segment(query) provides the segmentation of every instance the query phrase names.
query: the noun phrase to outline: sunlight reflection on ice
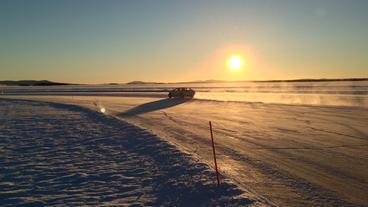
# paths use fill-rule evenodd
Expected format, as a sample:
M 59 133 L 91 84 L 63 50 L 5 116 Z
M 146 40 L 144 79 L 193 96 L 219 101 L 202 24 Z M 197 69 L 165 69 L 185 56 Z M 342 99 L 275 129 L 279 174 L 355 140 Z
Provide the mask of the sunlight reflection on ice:
M 100 110 L 101 113 L 105 113 L 106 111 L 107 110 L 103 107 L 101 107 Z

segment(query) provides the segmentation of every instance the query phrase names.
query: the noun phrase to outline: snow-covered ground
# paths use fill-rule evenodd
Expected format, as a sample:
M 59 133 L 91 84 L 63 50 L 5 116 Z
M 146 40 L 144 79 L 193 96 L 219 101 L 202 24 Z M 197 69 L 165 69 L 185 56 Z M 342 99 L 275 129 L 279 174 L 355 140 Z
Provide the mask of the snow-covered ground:
M 146 129 L 172 144 L 181 150 L 212 166 L 212 153 L 210 145 L 208 126 L 209 119 L 213 122 L 217 147 L 219 168 L 222 174 L 230 178 L 240 187 L 263 197 L 280 206 L 366 206 L 368 202 L 366 194 L 368 190 L 368 109 L 363 107 L 351 107 L 304 105 L 294 105 L 196 100 L 183 101 L 174 99 L 146 98 L 139 97 L 65 96 L 26 96 L 22 98 L 43 100 L 75 104 L 99 111 L 104 107 L 106 115 L 115 117 Z
M 222 184 L 218 189 L 214 181 L 214 171 L 200 160 L 179 150 L 174 146 L 148 131 L 119 120 L 111 116 L 74 105 L 34 101 L 0 99 L 0 206 L 43 206 L 47 205 L 68 206 L 118 206 L 211 206 L 215 205 L 224 206 L 263 206 L 265 201 L 252 193 L 240 188 L 229 179 L 222 177 Z M 77 100 L 73 102 L 84 106 L 84 100 Z M 67 97 L 59 102 L 69 102 Z
M 188 154 L 201 162 L 213 167 L 212 152 L 209 136 L 208 120 L 213 122 L 220 172 L 247 192 L 262 200 L 267 200 L 280 206 L 367 206 L 368 174 L 368 81 L 361 82 L 295 83 L 261 83 L 253 85 L 246 83 L 227 84 L 219 85 L 215 84 L 193 85 L 198 92 L 193 100 L 166 99 L 167 93 L 162 91 L 174 86 L 169 84 L 146 86 L 112 86 L 106 85 L 54 87 L 5 87 L 1 97 L 9 98 L 38 100 L 78 105 L 104 114 L 108 117 L 121 120 L 142 128 L 174 146 L 179 150 Z

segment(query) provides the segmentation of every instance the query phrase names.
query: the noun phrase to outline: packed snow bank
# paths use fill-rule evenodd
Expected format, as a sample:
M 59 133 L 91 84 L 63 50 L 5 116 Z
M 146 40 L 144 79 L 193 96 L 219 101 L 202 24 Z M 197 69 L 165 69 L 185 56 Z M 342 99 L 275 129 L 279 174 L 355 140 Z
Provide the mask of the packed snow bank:
M 260 206 L 264 205 L 255 196 L 240 189 L 229 180 L 225 179 L 218 189 L 213 181 L 214 175 L 213 170 L 206 165 L 186 154 L 179 151 L 173 146 L 163 141 L 149 132 L 100 113 L 77 106 L 43 102 L 0 99 L 0 197 L 2 206 L 21 205 L 32 205 L 36 206 L 51 205 L 66 205 L 79 206 L 83 205 L 114 206 L 118 205 L 173 206 Z

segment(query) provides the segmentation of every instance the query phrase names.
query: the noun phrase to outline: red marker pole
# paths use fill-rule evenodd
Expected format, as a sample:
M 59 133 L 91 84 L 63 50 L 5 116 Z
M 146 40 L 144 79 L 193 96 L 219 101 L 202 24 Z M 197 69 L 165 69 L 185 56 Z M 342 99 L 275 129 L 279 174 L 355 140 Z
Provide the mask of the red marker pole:
M 214 159 L 215 169 L 216 171 L 217 185 L 219 188 L 220 182 L 219 175 L 217 165 L 216 154 L 214 141 L 213 134 L 212 126 L 211 121 L 209 121 L 210 133 L 211 138 L 212 142 L 213 155 Z

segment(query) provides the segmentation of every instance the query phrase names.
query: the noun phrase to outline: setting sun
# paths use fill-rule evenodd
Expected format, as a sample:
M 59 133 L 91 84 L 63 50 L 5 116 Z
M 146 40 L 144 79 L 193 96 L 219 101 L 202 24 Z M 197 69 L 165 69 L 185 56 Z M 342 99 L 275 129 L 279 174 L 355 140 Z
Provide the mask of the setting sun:
M 228 60 L 228 67 L 233 70 L 239 70 L 241 68 L 242 64 L 242 60 L 240 56 L 232 55 L 234 56 L 231 56 Z

